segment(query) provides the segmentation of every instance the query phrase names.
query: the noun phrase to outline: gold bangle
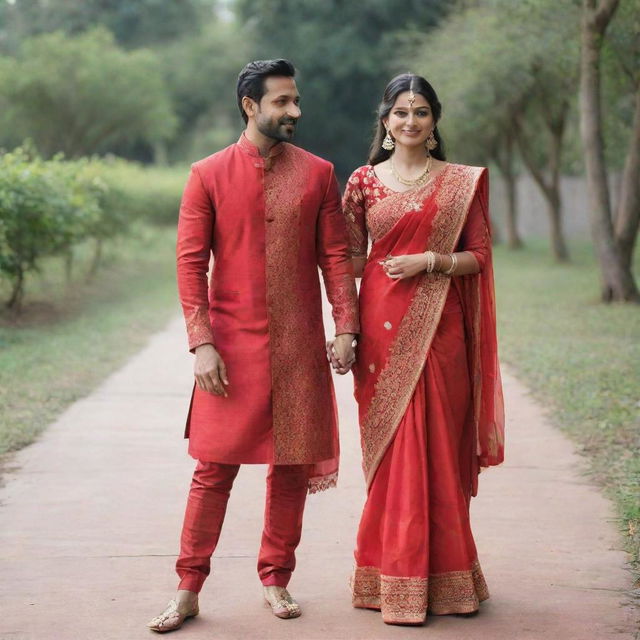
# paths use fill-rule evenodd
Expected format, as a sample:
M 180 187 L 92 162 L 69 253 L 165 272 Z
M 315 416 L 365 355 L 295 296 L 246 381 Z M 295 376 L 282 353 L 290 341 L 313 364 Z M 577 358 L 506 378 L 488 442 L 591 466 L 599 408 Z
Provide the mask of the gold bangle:
M 435 265 L 435 256 L 434 252 L 430 251 L 424 252 L 426 260 L 426 265 L 425 272 L 429 273 L 433 272 Z
M 446 275 L 453 275 L 454 271 L 456 270 L 457 264 L 457 257 L 455 253 L 450 253 L 452 254 L 448 254 L 451 259 L 452 262 L 450 268 L 443 272 Z

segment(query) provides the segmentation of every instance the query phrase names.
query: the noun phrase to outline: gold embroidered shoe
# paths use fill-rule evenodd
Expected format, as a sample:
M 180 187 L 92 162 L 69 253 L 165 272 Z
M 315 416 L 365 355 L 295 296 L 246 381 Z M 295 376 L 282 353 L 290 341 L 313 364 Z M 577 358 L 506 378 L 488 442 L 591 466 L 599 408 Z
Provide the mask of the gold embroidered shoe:
M 271 608 L 273 614 L 277 617 L 282 619 L 295 618 L 301 616 L 301 610 L 299 605 L 292 597 L 289 593 L 286 588 L 273 585 L 263 587 L 265 600 L 265 605 Z
M 174 598 L 168 604 L 164 612 L 147 623 L 147 627 L 151 630 L 161 633 L 165 633 L 179 629 L 187 618 L 194 617 L 199 614 L 199 609 L 197 599 L 191 610 L 186 613 L 179 611 L 178 604 Z

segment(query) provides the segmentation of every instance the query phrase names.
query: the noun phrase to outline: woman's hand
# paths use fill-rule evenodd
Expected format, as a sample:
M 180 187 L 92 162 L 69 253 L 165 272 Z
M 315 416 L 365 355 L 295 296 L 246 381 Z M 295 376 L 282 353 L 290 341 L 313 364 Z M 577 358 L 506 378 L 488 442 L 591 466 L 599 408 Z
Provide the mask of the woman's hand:
M 353 344 L 355 341 L 355 336 L 352 334 L 340 334 L 333 340 L 327 341 L 326 345 L 327 357 L 336 373 L 343 375 L 349 371 L 355 361 L 355 353 Z
M 423 252 L 418 254 L 411 254 L 399 256 L 389 256 L 384 260 L 380 262 L 386 274 L 393 279 L 402 279 L 412 277 L 424 271 L 427 267 L 427 258 Z M 436 266 L 441 258 L 436 253 Z

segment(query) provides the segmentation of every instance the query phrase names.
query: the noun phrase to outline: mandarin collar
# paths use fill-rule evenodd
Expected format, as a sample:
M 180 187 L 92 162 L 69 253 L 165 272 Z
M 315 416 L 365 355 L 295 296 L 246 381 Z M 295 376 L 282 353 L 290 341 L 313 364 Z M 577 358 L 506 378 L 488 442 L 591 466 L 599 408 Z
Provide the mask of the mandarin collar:
M 252 143 L 243 132 L 240 137 L 237 143 L 240 148 L 251 156 L 256 157 L 262 157 L 257 146 Z M 269 156 L 264 160 L 273 158 L 281 153 L 284 149 L 284 143 L 278 141 L 270 150 Z

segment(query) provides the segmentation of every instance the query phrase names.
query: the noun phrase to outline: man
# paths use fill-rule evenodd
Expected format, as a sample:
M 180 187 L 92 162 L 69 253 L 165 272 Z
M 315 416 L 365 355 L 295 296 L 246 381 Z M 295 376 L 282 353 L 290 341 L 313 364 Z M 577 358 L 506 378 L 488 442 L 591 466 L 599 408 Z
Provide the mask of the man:
M 338 187 L 331 164 L 290 144 L 301 112 L 292 63 L 282 60 L 250 62 L 239 75 L 237 87 L 238 106 L 247 127 L 237 143 L 193 165 L 181 202 L 177 244 L 178 286 L 186 322 L 190 348 L 195 354 L 195 385 L 187 425 L 190 454 L 198 460 L 189 495 L 176 568 L 180 579 L 177 596 L 163 613 L 147 625 L 160 633 L 179 628 L 185 619 L 198 614 L 198 594 L 210 570 L 210 558 L 216 546 L 234 478 L 242 463 L 268 463 L 267 504 L 258 568 L 266 600 L 276 617 L 299 617 L 300 609 L 286 588 L 295 565 L 295 548 L 300 540 L 305 494 L 335 485 L 338 463 L 337 418 L 330 371 L 325 349 L 318 270 L 320 266 L 336 327 L 334 350 L 338 373 L 347 373 L 354 359 L 354 335 L 358 332 L 357 299 Z M 210 254 L 214 255 L 212 279 L 206 287 Z

